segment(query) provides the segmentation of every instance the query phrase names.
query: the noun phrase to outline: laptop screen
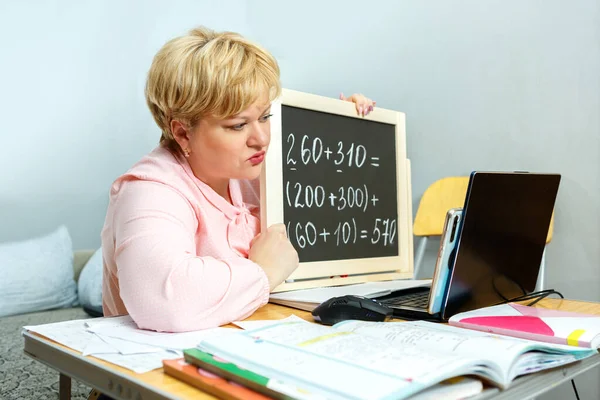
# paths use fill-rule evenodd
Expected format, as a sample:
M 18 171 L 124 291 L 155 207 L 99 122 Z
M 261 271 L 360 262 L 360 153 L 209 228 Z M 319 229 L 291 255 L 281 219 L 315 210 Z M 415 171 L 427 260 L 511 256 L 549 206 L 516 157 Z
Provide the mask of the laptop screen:
M 458 242 L 445 303 L 444 318 L 448 318 L 456 313 L 488 306 L 532 292 L 535 288 L 560 180 L 560 174 L 481 172 L 473 172 L 471 176 L 463 209 L 463 215 Z

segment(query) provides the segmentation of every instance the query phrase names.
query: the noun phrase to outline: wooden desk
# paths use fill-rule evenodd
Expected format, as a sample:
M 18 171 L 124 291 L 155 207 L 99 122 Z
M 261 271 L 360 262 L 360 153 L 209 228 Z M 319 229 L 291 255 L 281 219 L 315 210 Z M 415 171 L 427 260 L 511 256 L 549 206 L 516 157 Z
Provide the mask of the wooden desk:
M 73 378 L 99 390 L 117 399 L 131 400 L 162 399 L 214 399 L 214 397 L 163 373 L 161 368 L 143 374 L 139 374 L 91 356 L 84 357 L 80 353 L 34 333 L 24 332 L 24 348 L 25 354 L 60 372 L 60 400 L 70 398 L 70 380 Z M 513 399 L 529 399 L 537 396 L 600 364 L 600 354 L 594 356 L 570 365 L 518 378 L 507 391 L 492 390 L 482 394 L 476 399 L 492 399 L 496 400 Z M 600 304 L 568 300 L 544 299 L 535 305 L 538 307 L 600 315 Z M 312 322 L 312 316 L 307 312 L 272 304 L 268 304 L 258 310 L 249 320 L 281 319 L 293 314 Z

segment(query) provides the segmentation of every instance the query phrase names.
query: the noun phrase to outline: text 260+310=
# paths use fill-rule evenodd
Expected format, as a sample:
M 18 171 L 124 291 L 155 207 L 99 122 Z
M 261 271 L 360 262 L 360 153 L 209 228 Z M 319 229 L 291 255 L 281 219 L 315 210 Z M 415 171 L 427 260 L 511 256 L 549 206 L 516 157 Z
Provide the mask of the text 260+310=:
M 342 167 L 361 168 L 366 165 L 374 167 L 379 167 L 380 163 L 379 157 L 372 156 L 368 156 L 366 147 L 361 144 L 350 143 L 349 145 L 344 145 L 343 141 L 339 141 L 333 151 L 329 146 L 325 146 L 320 138 L 317 137 L 312 139 L 307 135 L 303 135 L 302 139 L 299 146 L 300 154 L 300 160 L 304 165 L 313 164 L 317 164 L 321 161 L 332 161 L 336 167 L 340 167 L 336 171 L 340 173 L 343 172 Z M 296 143 L 296 138 L 294 133 L 290 133 L 287 137 L 287 142 L 289 146 L 286 158 L 286 163 L 291 171 L 297 170 L 296 166 L 298 163 L 294 155 Z M 369 161 L 367 165 L 367 158 Z

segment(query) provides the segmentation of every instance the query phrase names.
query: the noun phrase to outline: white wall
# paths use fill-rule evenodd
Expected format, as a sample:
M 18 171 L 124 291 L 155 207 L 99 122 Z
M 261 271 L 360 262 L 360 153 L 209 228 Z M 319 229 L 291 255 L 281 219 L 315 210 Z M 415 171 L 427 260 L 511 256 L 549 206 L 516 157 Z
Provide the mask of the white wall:
M 0 1 L 0 139 L 0 241 L 18 239 L 48 231 L 61 222 L 67 224 L 77 248 L 98 247 L 110 182 L 158 142 L 159 134 L 144 103 L 143 84 L 153 55 L 166 40 L 199 25 L 238 31 L 260 41 L 280 59 L 284 87 L 330 96 L 360 91 L 377 100 L 380 106 L 407 113 L 408 152 L 413 164 L 414 211 L 426 186 L 445 175 L 467 175 L 472 169 L 525 170 L 559 172 L 563 177 L 556 208 L 556 232 L 547 252 L 547 286 L 558 289 L 570 298 L 600 301 L 600 7 L 597 0 L 541 0 L 321 1 L 290 2 L 273 0 L 199 1 L 195 0 L 145 1 L 26 1 Z M 600 372 L 595 370 L 576 380 L 583 398 L 596 398 L 600 390 Z M 563 385 L 542 399 L 574 398 L 569 385 Z
M 2 0 L 0 4 L 0 139 L 0 241 L 20 239 L 47 232 L 64 222 L 70 230 L 76 248 L 97 248 L 100 244 L 100 233 L 108 200 L 108 189 L 112 181 L 157 144 L 160 134 L 146 106 L 143 92 L 146 75 L 154 54 L 166 41 L 200 24 L 219 29 L 234 29 L 246 34 L 245 0 L 238 0 L 225 2 L 188 0 L 152 1 L 86 0 L 34 1 Z

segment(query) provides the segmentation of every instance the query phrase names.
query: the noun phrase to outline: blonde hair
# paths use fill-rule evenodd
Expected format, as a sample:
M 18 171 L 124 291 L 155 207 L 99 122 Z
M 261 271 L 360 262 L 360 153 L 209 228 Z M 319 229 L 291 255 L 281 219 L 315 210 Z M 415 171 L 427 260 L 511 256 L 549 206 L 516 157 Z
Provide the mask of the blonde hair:
M 281 91 L 279 67 L 274 57 L 267 51 L 258 45 L 233 32 L 216 32 L 204 27 L 191 30 L 188 34 L 171 40 L 164 45 L 155 56 L 148 74 L 145 91 L 146 101 L 155 120 L 162 131 L 160 143 L 173 151 L 181 151 L 171 132 L 171 121 L 178 120 L 192 128 L 202 117 L 208 115 L 221 119 L 228 118 L 243 111 L 267 93 L 270 101 L 278 97 Z

